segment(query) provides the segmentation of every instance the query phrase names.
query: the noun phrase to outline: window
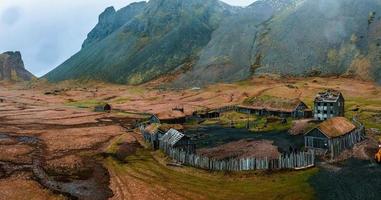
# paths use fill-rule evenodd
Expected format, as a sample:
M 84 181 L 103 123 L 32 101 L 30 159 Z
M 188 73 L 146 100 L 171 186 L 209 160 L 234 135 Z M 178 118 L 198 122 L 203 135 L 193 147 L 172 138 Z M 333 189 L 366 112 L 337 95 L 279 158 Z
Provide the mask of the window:
M 327 103 L 322 104 L 325 106 L 327 106 Z
M 316 112 L 320 114 L 322 112 L 320 110 L 316 110 L 318 111 Z
M 316 104 L 319 106 L 321 106 L 321 103 L 319 102 Z
M 329 103 L 330 106 L 333 106 L 333 103 Z
M 331 109 L 330 114 L 334 114 L 334 111 L 332 110 Z
M 327 110 L 323 110 L 325 111 L 322 113 L 327 114 Z

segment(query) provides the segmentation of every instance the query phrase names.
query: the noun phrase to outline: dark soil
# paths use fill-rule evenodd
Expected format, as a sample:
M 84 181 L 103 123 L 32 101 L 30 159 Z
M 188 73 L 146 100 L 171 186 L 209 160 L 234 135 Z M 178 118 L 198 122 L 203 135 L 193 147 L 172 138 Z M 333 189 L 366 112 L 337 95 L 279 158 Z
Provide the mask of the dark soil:
M 319 172 L 310 179 L 310 184 L 314 187 L 318 199 L 327 200 L 371 200 L 380 199 L 381 195 L 381 166 L 370 161 L 351 159 L 338 164 L 334 166 L 339 168 L 339 171 L 325 168 L 321 168 Z
M 191 137 L 194 143 L 196 143 L 197 148 L 211 148 L 222 145 L 232 142 L 237 141 L 244 139 L 257 140 L 266 140 L 273 141 L 275 146 L 277 146 L 281 153 L 287 153 L 291 151 L 290 147 L 294 150 L 301 150 L 304 145 L 304 140 L 303 136 L 293 136 L 287 133 L 287 131 L 283 132 L 253 132 L 246 129 L 227 128 L 220 126 L 216 126 L 204 126 L 186 130 L 185 134 Z
M 86 168 L 87 173 L 77 176 L 73 176 L 73 174 L 60 174 L 52 172 L 47 173 L 43 167 L 44 165 L 44 159 L 43 155 L 44 151 L 44 144 L 37 137 L 25 136 L 13 136 L 6 134 L 1 134 L 1 138 L 10 138 L 14 139 L 20 143 L 26 144 L 32 146 L 34 150 L 31 156 L 33 160 L 32 164 L 28 165 L 19 165 L 8 162 L 0 162 L 0 178 L 7 176 L 9 176 L 16 171 L 29 171 L 33 173 L 33 178 L 46 188 L 52 190 L 53 192 L 62 194 L 69 197 L 71 199 L 96 200 L 102 200 L 110 198 L 113 194 L 109 186 L 108 188 L 110 180 L 108 172 L 102 165 L 93 160 L 88 159 Z
M 134 142 L 130 143 L 125 142 L 123 143 L 117 144 L 118 146 L 118 151 L 117 149 L 116 153 L 101 153 L 101 155 L 103 158 L 110 157 L 115 158 L 113 159 L 120 161 L 118 162 L 126 163 L 126 158 L 136 153 L 137 150 L 142 147 L 138 142 Z

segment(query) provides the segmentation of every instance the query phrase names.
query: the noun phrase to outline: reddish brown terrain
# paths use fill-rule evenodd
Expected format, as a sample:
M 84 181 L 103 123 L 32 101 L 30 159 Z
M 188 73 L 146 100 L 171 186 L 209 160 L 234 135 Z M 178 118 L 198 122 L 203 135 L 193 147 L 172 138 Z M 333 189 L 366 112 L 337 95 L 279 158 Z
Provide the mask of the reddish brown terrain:
M 238 188 L 229 182 L 219 182 L 221 177 L 185 169 L 172 169 L 163 165 L 164 161 L 160 156 L 143 151 L 140 144 L 141 136 L 132 130 L 134 122 L 145 113 L 153 113 L 163 118 L 182 116 L 203 108 L 213 108 L 242 102 L 248 97 L 263 95 L 294 98 L 300 98 L 310 105 L 317 91 L 327 88 L 341 89 L 347 99 L 347 110 L 361 106 L 362 112 L 359 119 L 365 120 L 369 128 L 378 129 L 378 114 L 381 109 L 381 88 L 374 83 L 342 78 L 316 78 L 283 80 L 279 78 L 255 78 L 251 80 L 234 84 L 219 84 L 197 90 L 162 90 L 154 89 L 153 85 L 131 86 L 110 85 L 101 83 L 63 83 L 56 85 L 41 82 L 25 84 L 16 84 L 0 83 L 0 199 L 61 199 L 73 197 L 84 199 L 205 199 L 216 198 L 223 199 L 245 188 Z M 198 192 L 198 188 L 203 189 L 204 185 L 224 184 L 227 189 L 223 194 L 206 195 Z M 237 146 L 266 150 L 271 156 L 277 156 L 278 151 L 269 143 L 262 143 L 263 147 L 246 142 Z M 94 106 L 102 102 L 109 103 L 113 108 L 112 113 L 101 113 L 93 112 Z M 200 182 L 204 184 L 195 184 L 193 191 L 187 191 L 188 182 L 177 183 L 185 180 Z M 263 177 L 249 177 L 250 180 L 244 179 L 241 183 L 260 181 Z M 185 112 L 173 111 L 172 109 L 179 106 L 184 107 Z M 294 178 L 314 171 L 307 171 L 299 174 L 291 173 Z M 276 183 L 290 185 L 281 179 L 273 178 Z M 300 196 L 288 195 L 286 199 L 300 199 Z M 305 181 L 300 187 L 310 190 Z M 256 191 L 267 195 L 274 195 L 267 191 Z M 209 185 L 207 189 L 210 192 L 216 190 Z M 116 148 L 116 154 L 106 153 Z M 218 152 L 205 152 L 217 156 Z M 176 192 L 170 188 L 177 188 Z M 123 161 L 122 163 L 113 160 Z M 246 154 L 251 155 L 250 151 Z

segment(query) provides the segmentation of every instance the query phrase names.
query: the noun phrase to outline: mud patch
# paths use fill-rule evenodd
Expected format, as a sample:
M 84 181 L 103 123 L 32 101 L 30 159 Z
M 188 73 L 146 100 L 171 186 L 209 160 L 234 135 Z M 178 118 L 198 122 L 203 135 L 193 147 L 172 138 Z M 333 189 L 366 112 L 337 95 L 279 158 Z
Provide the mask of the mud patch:
M 116 151 L 111 153 L 109 152 L 102 153 L 103 158 L 110 157 L 111 157 L 120 162 L 125 163 L 126 163 L 126 158 L 136 153 L 136 151 L 140 148 L 142 148 L 140 144 L 136 141 L 132 142 L 127 142 L 117 143 Z

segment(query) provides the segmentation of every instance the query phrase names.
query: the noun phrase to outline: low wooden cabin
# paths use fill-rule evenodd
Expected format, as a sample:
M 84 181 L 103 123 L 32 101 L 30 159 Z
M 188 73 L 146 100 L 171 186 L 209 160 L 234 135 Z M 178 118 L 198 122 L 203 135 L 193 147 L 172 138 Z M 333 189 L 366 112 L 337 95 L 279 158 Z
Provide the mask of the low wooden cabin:
M 300 118 L 307 118 L 312 117 L 312 110 L 310 110 L 306 104 L 299 99 L 287 99 L 275 97 L 269 97 L 265 98 L 257 97 L 248 99 L 244 104 L 237 107 L 237 111 L 242 113 L 249 114 L 253 114 L 261 116 L 275 116 L 285 118 L 290 117 L 299 119 Z
M 327 120 L 321 123 L 315 128 L 311 130 L 305 134 L 305 147 L 310 150 L 314 150 L 318 154 L 322 155 L 328 153 L 332 159 L 339 155 L 343 150 L 351 148 L 357 143 L 364 139 L 365 132 L 363 126 L 357 127 L 347 119 L 343 117 L 336 117 Z

